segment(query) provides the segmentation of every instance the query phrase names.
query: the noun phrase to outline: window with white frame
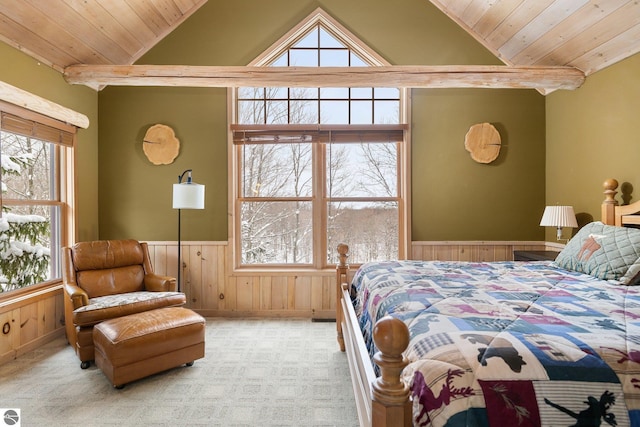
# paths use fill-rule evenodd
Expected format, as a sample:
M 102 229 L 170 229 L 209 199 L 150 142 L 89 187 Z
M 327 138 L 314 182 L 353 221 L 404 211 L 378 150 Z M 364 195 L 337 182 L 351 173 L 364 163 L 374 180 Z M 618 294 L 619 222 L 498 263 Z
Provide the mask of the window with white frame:
M 405 220 L 403 166 L 405 162 L 405 92 L 399 88 L 361 87 L 356 88 L 298 87 L 241 87 L 234 92 L 235 112 L 233 131 L 233 166 L 236 179 L 234 190 L 234 236 L 237 256 L 236 263 L 241 266 L 275 265 L 323 267 L 335 262 L 335 248 L 341 241 L 350 245 L 351 262 L 358 263 L 404 256 Z M 300 33 L 288 38 L 291 42 L 267 54 L 260 66 L 291 67 L 362 67 L 385 65 L 362 46 L 353 45 L 353 37 L 322 13 L 300 26 Z
M 67 168 L 71 166 L 71 159 L 76 130 L 73 126 L 0 102 L 0 181 L 2 188 L 0 228 L 0 293 L 14 290 L 61 278 L 60 249 L 66 242 L 65 234 L 70 226 L 67 203 L 70 197 L 69 189 L 72 183 L 67 183 Z

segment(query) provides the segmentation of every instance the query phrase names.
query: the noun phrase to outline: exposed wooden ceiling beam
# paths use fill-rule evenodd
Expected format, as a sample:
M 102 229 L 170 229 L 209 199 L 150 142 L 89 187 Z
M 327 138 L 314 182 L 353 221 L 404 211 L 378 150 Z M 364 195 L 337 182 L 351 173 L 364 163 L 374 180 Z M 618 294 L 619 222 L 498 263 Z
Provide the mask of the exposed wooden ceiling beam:
M 584 73 L 572 67 L 544 67 L 532 66 L 522 67 L 500 66 L 393 66 L 359 67 L 276 67 L 220 66 L 152 65 L 83 65 L 65 67 L 64 79 L 71 84 L 83 84 L 94 88 L 111 85 L 120 86 L 171 86 L 194 87 L 396 87 L 423 88 L 525 88 L 536 89 L 546 93 L 559 89 L 575 89 L 581 86 L 585 78 Z

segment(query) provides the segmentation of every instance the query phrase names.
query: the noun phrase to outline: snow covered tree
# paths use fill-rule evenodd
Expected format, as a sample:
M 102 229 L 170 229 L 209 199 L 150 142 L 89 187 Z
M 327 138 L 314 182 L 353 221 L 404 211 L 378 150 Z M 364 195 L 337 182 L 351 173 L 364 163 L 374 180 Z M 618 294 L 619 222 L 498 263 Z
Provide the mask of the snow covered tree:
M 50 221 L 45 215 L 37 214 L 50 208 L 43 206 L 14 206 L 3 203 L 0 221 L 0 292 L 5 292 L 45 281 L 48 277 L 51 254 L 49 248 L 50 234 Z M 43 199 L 48 197 L 49 165 L 50 154 L 48 148 L 49 144 L 26 137 L 2 131 L 2 153 L 0 160 L 2 179 L 2 192 L 3 198 Z

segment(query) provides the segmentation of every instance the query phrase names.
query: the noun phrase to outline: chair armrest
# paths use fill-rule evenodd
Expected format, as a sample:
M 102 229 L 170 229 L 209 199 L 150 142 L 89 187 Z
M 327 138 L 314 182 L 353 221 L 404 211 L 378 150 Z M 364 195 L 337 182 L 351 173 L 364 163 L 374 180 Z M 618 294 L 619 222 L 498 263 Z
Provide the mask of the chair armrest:
M 144 278 L 144 283 L 146 291 L 159 292 L 165 292 L 170 291 L 175 292 L 177 288 L 176 278 L 167 276 L 163 276 L 154 274 L 147 274 Z
M 74 310 L 78 308 L 89 304 L 89 298 L 87 293 L 81 288 L 77 286 L 66 283 L 65 282 L 64 287 L 65 291 L 71 300 L 72 304 Z

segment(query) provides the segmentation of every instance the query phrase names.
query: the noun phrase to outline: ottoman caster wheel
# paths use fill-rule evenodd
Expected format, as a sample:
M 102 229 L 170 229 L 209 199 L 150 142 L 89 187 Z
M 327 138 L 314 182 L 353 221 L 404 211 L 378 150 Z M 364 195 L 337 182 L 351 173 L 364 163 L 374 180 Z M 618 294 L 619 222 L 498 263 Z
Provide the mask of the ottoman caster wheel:
M 189 361 L 191 362 L 187 362 L 186 365 L 188 367 L 190 367 L 194 365 L 194 361 Z
M 81 366 L 80 364 L 81 369 L 88 369 L 90 367 L 91 363 L 90 361 L 85 361 L 81 362 Z
M 121 384 L 123 385 L 114 385 L 114 388 L 118 390 L 122 390 L 125 386 L 125 384 Z

